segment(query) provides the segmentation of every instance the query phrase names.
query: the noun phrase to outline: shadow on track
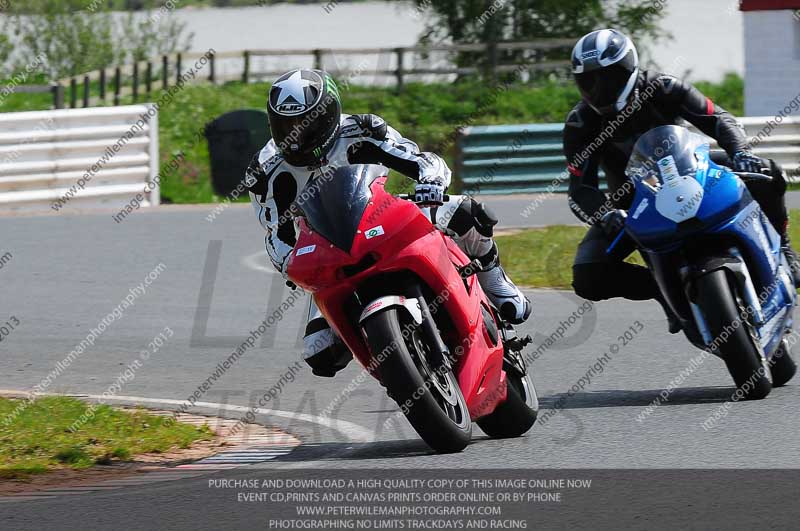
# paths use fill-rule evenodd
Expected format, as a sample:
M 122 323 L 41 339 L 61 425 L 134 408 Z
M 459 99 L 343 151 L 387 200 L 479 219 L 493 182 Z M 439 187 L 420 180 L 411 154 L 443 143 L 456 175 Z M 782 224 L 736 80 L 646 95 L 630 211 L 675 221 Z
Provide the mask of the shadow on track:
M 392 440 L 363 443 L 327 443 L 305 444 L 297 447 L 294 451 L 275 460 L 280 463 L 297 462 L 308 462 L 315 461 L 332 463 L 338 461 L 384 460 L 410 458 L 417 458 L 429 456 L 436 459 L 441 458 L 441 454 L 436 453 L 421 440 L 408 439 L 406 440 Z M 492 439 L 480 433 L 473 435 L 470 447 Z
M 602 390 L 576 393 L 570 396 L 566 393 L 561 393 L 540 397 L 541 408 L 552 408 L 563 397 L 568 397 L 563 403 L 559 405 L 557 409 L 575 409 L 609 407 L 642 406 L 647 406 L 658 400 L 661 406 L 696 404 L 723 403 L 730 400 L 736 388 L 732 387 L 698 387 L 676 388 L 669 391 L 665 389 L 640 390 L 636 391 L 628 390 Z M 666 395 L 666 399 L 662 398 L 662 393 Z

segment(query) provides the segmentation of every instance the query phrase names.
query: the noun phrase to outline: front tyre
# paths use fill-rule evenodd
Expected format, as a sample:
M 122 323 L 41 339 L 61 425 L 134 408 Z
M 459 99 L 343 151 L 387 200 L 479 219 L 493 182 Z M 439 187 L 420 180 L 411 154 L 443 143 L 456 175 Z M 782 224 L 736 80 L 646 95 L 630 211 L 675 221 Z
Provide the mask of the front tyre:
M 429 364 L 426 346 L 418 329 L 404 311 L 391 308 L 369 317 L 363 324 L 369 347 L 374 359 L 379 361 L 378 370 L 381 380 L 389 395 L 400 407 L 404 414 L 421 438 L 434 450 L 441 453 L 450 453 L 462 451 L 471 442 L 472 424 L 465 400 L 451 368 L 433 370 Z
M 746 399 L 764 399 L 772 389 L 771 375 L 769 367 L 762 357 L 750 320 L 739 318 L 745 308 L 743 303 L 736 295 L 737 291 L 724 270 L 716 270 L 699 277 L 695 282 L 697 302 L 706 321 L 713 341 L 718 343 L 717 352 L 723 359 L 737 387 L 737 394 L 741 394 Z

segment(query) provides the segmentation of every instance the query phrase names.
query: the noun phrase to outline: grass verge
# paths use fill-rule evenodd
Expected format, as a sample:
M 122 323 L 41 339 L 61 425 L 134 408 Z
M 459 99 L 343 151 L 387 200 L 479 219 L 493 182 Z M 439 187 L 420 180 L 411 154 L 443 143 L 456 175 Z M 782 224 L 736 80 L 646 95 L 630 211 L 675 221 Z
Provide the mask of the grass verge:
M 0 398 L 0 478 L 19 478 L 60 468 L 84 469 L 99 464 L 108 464 L 115 461 L 126 461 L 139 454 L 165 451 L 175 447 L 186 448 L 196 441 L 210 439 L 213 433 L 207 428 L 172 422 L 170 417 L 155 416 L 142 411 L 121 411 L 105 405 L 95 406 L 91 415 L 90 404 L 70 397 L 41 397 L 26 405 L 26 400 Z M 83 416 L 89 420 L 78 423 L 79 429 L 74 431 L 69 428 Z
M 519 285 L 529 287 L 571 289 L 572 264 L 578 244 L 585 234 L 587 229 L 581 226 L 556 225 L 543 228 L 529 229 L 512 234 L 497 237 L 502 263 L 509 276 Z M 800 242 L 800 210 L 790 210 L 790 235 L 795 243 Z M 643 265 L 643 261 L 637 252 L 628 259 L 632 262 Z

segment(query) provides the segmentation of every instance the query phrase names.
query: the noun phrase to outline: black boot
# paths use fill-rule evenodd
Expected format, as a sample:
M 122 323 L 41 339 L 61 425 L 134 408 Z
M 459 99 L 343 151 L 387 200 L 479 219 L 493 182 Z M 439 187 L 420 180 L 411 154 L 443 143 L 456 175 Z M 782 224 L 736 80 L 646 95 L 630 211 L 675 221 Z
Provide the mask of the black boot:
M 312 372 L 315 376 L 332 378 L 338 372 L 345 368 L 353 358 L 352 354 L 346 346 L 337 338 L 334 344 L 311 356 L 304 358 L 306 363 L 312 368 Z
M 790 268 L 794 282 L 796 288 L 800 288 L 800 260 L 795 250 L 791 247 L 791 243 L 789 238 L 788 233 L 784 233 L 781 238 L 781 248 L 786 258 Z

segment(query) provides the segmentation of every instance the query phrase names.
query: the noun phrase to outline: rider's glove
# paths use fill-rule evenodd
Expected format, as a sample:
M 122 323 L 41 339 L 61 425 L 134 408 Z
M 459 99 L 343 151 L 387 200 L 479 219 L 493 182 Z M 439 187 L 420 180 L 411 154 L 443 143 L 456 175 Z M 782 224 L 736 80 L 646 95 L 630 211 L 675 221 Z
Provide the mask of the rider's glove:
M 444 204 L 445 187 L 443 185 L 436 183 L 418 183 L 415 187 L 414 202 L 423 206 L 436 206 Z
M 602 216 L 598 223 L 606 236 L 610 238 L 616 237 L 619 232 L 623 229 L 627 218 L 627 213 L 625 210 L 617 209 L 608 212 Z
M 749 151 L 737 151 L 733 157 L 734 169 L 738 172 L 762 173 L 762 159 Z

